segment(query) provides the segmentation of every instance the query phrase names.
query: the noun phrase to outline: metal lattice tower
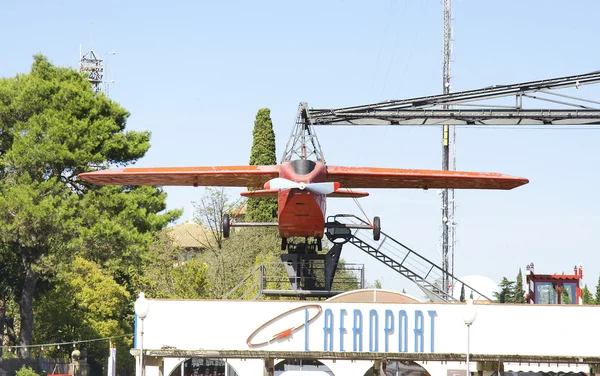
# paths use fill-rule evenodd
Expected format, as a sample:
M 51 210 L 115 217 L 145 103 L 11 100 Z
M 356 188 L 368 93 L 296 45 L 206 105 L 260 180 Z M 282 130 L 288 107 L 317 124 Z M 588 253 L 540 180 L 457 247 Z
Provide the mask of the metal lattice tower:
M 442 267 L 445 272 L 443 275 L 442 287 L 447 294 L 451 282 L 446 278 L 449 274 L 449 265 L 448 254 L 450 249 L 449 236 L 450 225 L 454 220 L 450 218 L 449 201 L 449 189 L 442 189 Z M 450 94 L 450 82 L 451 36 L 451 0 L 444 0 L 444 9 L 443 13 L 444 25 L 443 30 L 444 34 L 443 43 L 443 94 Z M 442 142 L 442 170 L 449 170 L 450 152 L 450 147 L 449 124 L 444 124 L 442 128 L 443 133 Z M 444 104 L 443 109 L 448 109 L 450 105 Z M 451 253 L 454 254 L 454 248 Z
M 104 61 L 94 50 L 90 49 L 90 50 L 81 56 L 79 64 L 79 72 L 85 73 L 88 75 L 88 79 L 92 85 L 92 89 L 96 95 L 97 94 L 102 91 L 103 86 L 104 70 Z
M 282 157 L 281 163 L 297 159 L 311 159 L 325 163 L 324 156 L 318 139 L 313 126 L 307 121 L 307 104 L 303 102 L 299 104 L 299 105 L 294 127 L 291 134 Z

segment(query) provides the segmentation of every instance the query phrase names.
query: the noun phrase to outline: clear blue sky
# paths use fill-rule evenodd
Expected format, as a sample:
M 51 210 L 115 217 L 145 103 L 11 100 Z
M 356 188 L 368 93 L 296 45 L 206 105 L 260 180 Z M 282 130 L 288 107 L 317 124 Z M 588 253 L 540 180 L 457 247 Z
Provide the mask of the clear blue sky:
M 57 65 L 77 67 L 80 44 L 87 51 L 90 47 L 90 25 L 94 25 L 92 48 L 101 55 L 115 51 L 117 55 L 110 57 L 108 78 L 116 80 L 109 95 L 132 113 L 127 128 L 152 131 L 152 148 L 137 166 L 210 165 L 248 164 L 253 121 L 258 108 L 270 107 L 277 137 L 277 155 L 281 155 L 292 127 L 298 103 L 303 100 L 315 107 L 336 107 L 441 93 L 442 33 L 442 1 L 434 0 L 348 1 L 160 1 L 50 2 L 40 1 L 2 2 L 1 13 L 0 75 L 5 77 L 28 71 L 34 53 L 43 53 Z M 505 276 L 514 279 L 519 269 L 534 261 L 538 273 L 571 272 L 574 265 L 583 263 L 585 282 L 594 287 L 600 272 L 600 251 L 596 237 L 600 223 L 599 183 L 597 143 L 600 138 L 600 130 L 533 130 L 461 128 L 458 135 L 458 169 L 501 172 L 530 178 L 530 185 L 508 192 L 458 191 L 456 275 L 483 274 L 498 282 Z M 452 91 L 589 72 L 600 69 L 597 24 L 599 1 L 500 1 L 454 0 L 453 9 Z M 418 168 L 438 168 L 441 164 L 441 130 L 435 129 L 387 127 L 329 128 L 317 129 L 328 164 Z M 375 190 L 361 203 L 369 216 L 380 215 L 384 230 L 427 257 L 440 263 L 440 199 L 437 192 Z M 349 262 L 366 263 L 368 280 L 383 279 L 384 288 L 413 290 L 407 281 L 348 246 L 342 255 Z M 202 189 L 168 188 L 168 208 L 185 208 L 184 220 L 190 216 L 191 202 L 201 195 Z M 329 213 L 361 213 L 352 201 L 329 200 Z M 578 94 L 600 101 L 600 86 L 581 89 Z

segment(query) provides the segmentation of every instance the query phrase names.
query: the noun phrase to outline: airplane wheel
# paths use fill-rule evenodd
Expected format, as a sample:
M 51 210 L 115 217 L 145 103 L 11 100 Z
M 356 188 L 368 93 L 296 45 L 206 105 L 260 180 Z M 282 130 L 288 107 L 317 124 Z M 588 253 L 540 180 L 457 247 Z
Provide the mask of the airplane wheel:
M 287 238 L 282 238 L 281 245 L 281 250 L 286 250 L 287 246 Z
M 223 237 L 225 238 L 229 238 L 230 232 L 230 218 L 228 214 L 224 214 L 223 217 Z
M 318 251 L 322 251 L 322 240 L 321 238 L 317 238 L 316 241 Z
M 381 228 L 380 223 L 380 218 L 377 216 L 375 216 L 373 222 L 373 238 L 375 241 L 379 241 L 380 239 Z

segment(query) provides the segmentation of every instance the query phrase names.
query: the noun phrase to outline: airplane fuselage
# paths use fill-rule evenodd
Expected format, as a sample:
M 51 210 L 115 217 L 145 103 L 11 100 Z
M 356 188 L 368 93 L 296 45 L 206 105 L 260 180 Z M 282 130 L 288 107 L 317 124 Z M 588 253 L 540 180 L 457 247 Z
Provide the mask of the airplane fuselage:
M 298 237 L 309 237 L 322 238 L 324 235 L 324 231 L 326 207 L 326 195 L 313 193 L 302 189 L 292 188 L 293 189 L 281 190 L 278 194 L 278 214 L 279 230 L 281 238 Z M 280 177 L 300 183 L 306 183 L 325 182 L 327 175 L 326 166 L 321 162 L 315 162 L 308 160 L 296 160 L 281 165 L 280 172 Z
M 297 189 L 291 189 L 282 191 L 278 194 L 278 211 L 279 231 L 281 238 L 298 237 L 309 237 L 322 238 L 324 234 L 324 230 L 326 206 L 326 199 L 325 195 L 308 192 Z

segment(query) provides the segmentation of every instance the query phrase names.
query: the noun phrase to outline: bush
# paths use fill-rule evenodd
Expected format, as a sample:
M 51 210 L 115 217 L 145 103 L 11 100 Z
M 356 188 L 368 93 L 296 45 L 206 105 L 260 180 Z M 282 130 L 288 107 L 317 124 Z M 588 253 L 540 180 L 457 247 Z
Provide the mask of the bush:
M 16 372 L 16 376 L 40 376 L 39 374 L 35 372 L 32 368 L 24 365 Z

